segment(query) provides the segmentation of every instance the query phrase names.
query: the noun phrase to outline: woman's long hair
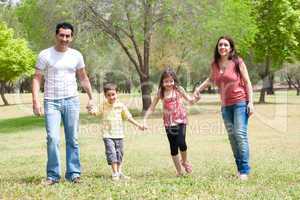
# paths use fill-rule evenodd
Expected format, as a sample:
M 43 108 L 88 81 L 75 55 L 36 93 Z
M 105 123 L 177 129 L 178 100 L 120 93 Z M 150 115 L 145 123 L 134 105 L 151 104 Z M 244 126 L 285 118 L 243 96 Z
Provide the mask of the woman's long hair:
M 229 53 L 228 59 L 231 60 L 235 61 L 234 62 L 238 61 L 238 56 L 236 51 L 235 46 L 233 39 L 228 36 L 221 36 L 218 40 L 215 47 L 214 55 L 214 59 L 213 63 L 215 63 L 219 68 L 219 65 L 218 64 L 221 57 L 218 50 L 218 45 L 220 40 L 223 39 L 227 40 L 229 42 L 231 50 Z
M 164 98 L 164 93 L 165 89 L 163 85 L 163 80 L 167 77 L 172 77 L 174 81 L 175 87 L 176 88 L 178 88 L 179 84 L 179 82 L 175 72 L 171 67 L 168 67 L 162 72 L 159 84 L 160 98 Z

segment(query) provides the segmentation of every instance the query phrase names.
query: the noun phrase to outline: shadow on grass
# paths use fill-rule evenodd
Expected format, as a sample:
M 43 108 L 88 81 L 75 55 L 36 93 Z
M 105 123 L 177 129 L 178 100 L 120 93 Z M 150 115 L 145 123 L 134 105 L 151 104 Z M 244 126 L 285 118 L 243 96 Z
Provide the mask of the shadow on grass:
M 36 185 L 40 185 L 45 177 L 39 176 L 28 176 L 30 177 L 26 177 L 21 179 L 21 183 L 32 184 Z
M 44 127 L 44 119 L 43 117 L 27 116 L 25 117 L 14 118 L 8 119 L 0 120 L 0 133 L 13 133 L 25 131 L 32 129 L 43 127 Z
M 8 105 L 1 104 L 0 107 L 0 108 L 3 107 L 16 106 L 20 105 L 24 105 L 33 104 L 30 102 L 24 102 L 20 103 L 11 103 Z

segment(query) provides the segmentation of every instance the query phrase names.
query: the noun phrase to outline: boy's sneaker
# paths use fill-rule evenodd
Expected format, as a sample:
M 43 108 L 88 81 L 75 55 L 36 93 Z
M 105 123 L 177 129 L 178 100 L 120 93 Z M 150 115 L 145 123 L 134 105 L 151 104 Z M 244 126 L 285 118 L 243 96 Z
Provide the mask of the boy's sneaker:
M 113 175 L 112 173 L 112 181 L 119 181 L 119 177 L 118 173 L 114 173 Z
M 130 178 L 130 177 L 123 174 L 124 173 L 119 173 L 119 178 L 123 180 L 129 180 Z
M 247 181 L 248 179 L 248 175 L 246 174 L 239 174 L 239 179 L 242 181 Z

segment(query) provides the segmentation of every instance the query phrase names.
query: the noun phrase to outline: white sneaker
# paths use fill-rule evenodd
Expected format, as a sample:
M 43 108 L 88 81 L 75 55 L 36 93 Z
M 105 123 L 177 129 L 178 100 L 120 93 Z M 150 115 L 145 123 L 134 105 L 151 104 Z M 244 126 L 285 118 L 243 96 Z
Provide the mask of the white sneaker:
M 130 178 L 130 177 L 123 174 L 124 173 L 119 173 L 119 178 L 125 180 L 129 180 Z
M 118 173 L 114 173 L 113 175 L 112 173 L 112 181 L 119 181 L 119 174 Z
M 247 181 L 248 179 L 248 175 L 246 174 L 239 174 L 239 179 L 242 181 Z

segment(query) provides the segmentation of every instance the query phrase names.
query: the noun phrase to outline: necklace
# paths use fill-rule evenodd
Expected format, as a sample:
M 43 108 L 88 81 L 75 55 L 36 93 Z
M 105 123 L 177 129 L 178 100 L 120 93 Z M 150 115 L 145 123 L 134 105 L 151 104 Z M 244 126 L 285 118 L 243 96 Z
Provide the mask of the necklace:
M 220 73 L 222 73 L 223 74 L 225 70 L 228 65 L 228 61 L 225 61 L 221 62 L 220 60 L 219 65 L 220 69 Z

